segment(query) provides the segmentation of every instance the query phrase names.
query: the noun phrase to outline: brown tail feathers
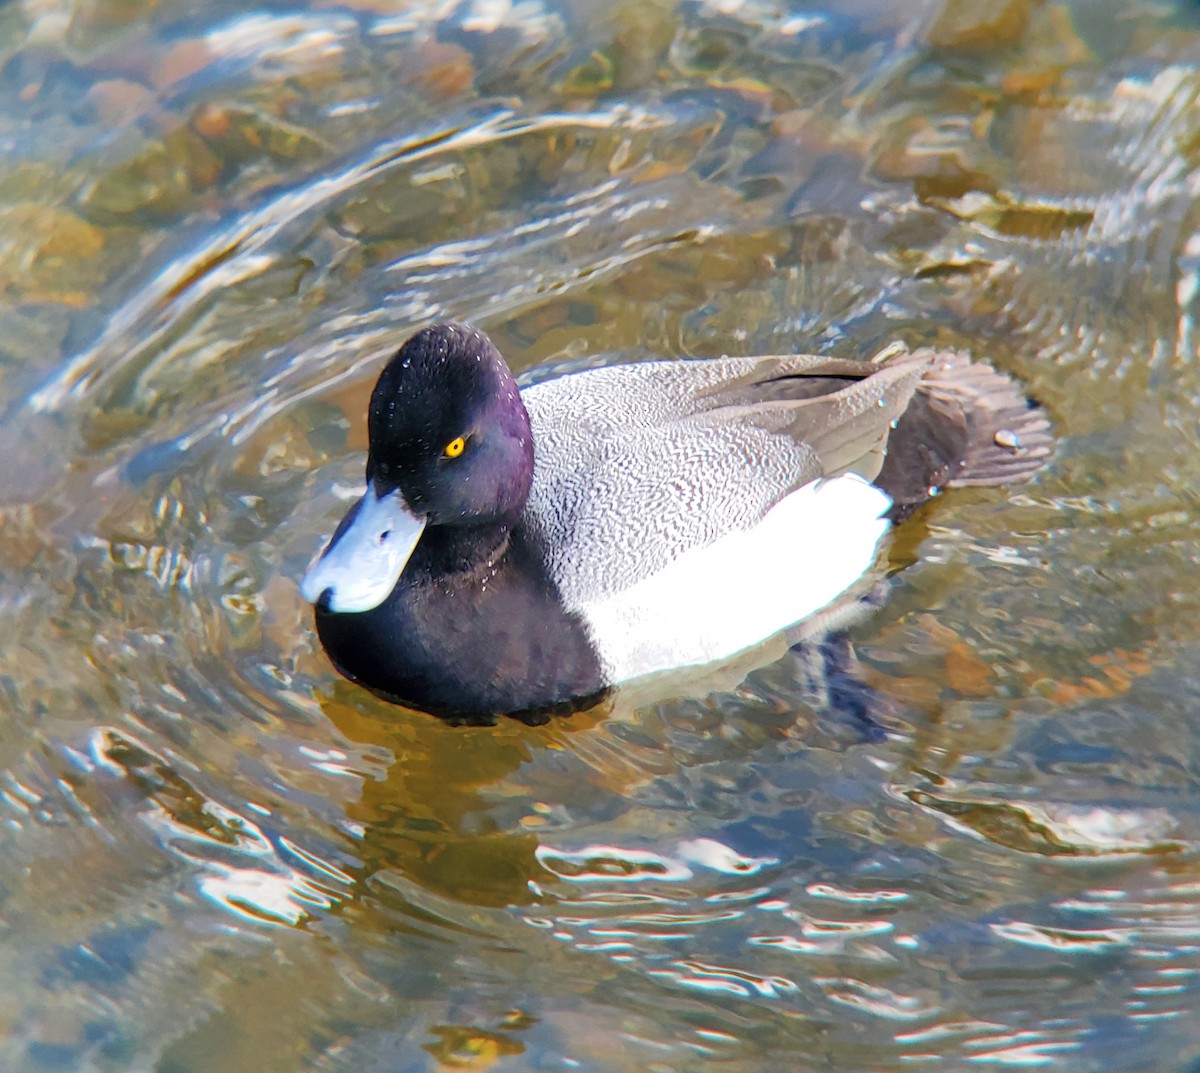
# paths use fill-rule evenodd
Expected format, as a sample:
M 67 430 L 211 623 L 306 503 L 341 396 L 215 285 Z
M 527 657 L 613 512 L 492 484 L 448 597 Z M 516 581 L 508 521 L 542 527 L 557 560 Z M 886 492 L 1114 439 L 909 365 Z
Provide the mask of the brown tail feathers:
M 1049 422 L 1040 408 L 1026 398 L 1017 383 L 985 362 L 971 360 L 963 353 L 929 351 L 930 362 L 911 402 L 889 435 L 885 462 L 874 482 L 894 499 L 891 517 L 900 521 L 939 490 L 953 486 L 1018 483 L 1030 479 L 1051 455 L 1054 441 Z

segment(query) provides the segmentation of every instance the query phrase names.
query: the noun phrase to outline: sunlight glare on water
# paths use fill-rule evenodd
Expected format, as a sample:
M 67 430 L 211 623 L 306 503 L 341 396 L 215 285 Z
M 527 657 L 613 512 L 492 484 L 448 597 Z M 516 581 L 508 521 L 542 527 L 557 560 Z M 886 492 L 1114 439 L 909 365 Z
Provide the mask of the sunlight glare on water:
M 176 0 L 23 1 L 0 8 L 0 612 L 4 628 L 0 777 L 0 1069 L 186 1072 L 480 1069 L 739 1070 L 1050 1068 L 1103 1071 L 1200 1069 L 1200 733 L 1197 311 L 1200 304 L 1200 16 L 1194 4 L 839 0 L 823 7 L 755 0 L 336 1 L 262 7 Z M 1052 464 L 1028 487 L 951 491 L 896 532 L 877 608 L 852 627 L 839 678 L 804 648 L 680 676 L 674 695 L 637 696 L 545 726 L 457 729 L 379 701 L 336 676 L 318 646 L 297 579 L 362 485 L 366 403 L 380 362 L 418 326 L 455 317 L 485 328 L 526 383 L 566 368 L 648 357 L 805 352 L 864 359 L 895 340 L 967 350 L 1020 377 L 1052 416 L 1060 441 Z

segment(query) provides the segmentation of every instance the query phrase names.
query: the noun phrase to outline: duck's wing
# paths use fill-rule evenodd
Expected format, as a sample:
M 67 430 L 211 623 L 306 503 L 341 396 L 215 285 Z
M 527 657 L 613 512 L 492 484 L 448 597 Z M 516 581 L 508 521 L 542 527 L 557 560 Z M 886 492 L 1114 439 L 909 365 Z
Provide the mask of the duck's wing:
M 547 565 L 569 608 L 590 607 L 653 577 L 686 554 L 710 546 L 728 535 L 751 532 L 787 496 L 820 478 L 856 472 L 871 480 L 879 470 L 890 425 L 904 412 L 929 359 L 890 351 L 884 361 L 854 362 L 807 355 L 645 363 L 592 370 L 535 386 L 523 392 L 537 444 L 534 483 L 524 521 L 544 550 Z M 877 514 L 883 495 L 863 499 L 863 509 Z M 838 519 L 812 518 L 812 526 L 837 525 Z
M 666 422 L 714 410 L 756 406 L 769 402 L 800 403 L 838 394 L 840 399 L 830 401 L 830 415 L 852 405 L 860 393 L 874 400 L 888 394 L 898 417 L 912 391 L 897 390 L 896 379 L 909 380 L 914 387 L 921 368 L 928 364 L 928 354 L 916 358 L 901 347 L 890 347 L 867 362 L 808 355 L 784 355 L 674 361 L 653 361 L 594 368 L 537 384 L 521 392 L 534 422 L 582 436 L 595 436 L 632 427 L 656 427 Z M 875 381 L 868 389 L 854 387 L 867 379 Z
M 524 393 L 537 445 L 533 488 L 524 519 L 567 606 L 585 621 L 609 680 L 618 682 L 668 668 L 723 659 L 828 607 L 869 574 L 890 517 L 900 517 L 945 484 L 1006 483 L 1030 478 L 1051 454 L 1052 439 L 1046 418 L 1003 373 L 954 353 L 890 349 L 868 363 L 799 356 L 656 363 L 596 370 L 540 385 Z

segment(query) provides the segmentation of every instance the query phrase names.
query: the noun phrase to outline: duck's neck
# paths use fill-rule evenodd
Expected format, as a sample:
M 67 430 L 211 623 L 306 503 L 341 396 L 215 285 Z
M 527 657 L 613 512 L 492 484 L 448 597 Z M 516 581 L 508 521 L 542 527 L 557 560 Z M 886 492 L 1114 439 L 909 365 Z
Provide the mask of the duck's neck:
M 430 526 L 426 527 L 404 573 L 416 577 L 446 578 L 448 574 L 464 580 L 475 574 L 489 571 L 507 550 L 511 534 L 511 525 L 506 522 L 477 526 Z

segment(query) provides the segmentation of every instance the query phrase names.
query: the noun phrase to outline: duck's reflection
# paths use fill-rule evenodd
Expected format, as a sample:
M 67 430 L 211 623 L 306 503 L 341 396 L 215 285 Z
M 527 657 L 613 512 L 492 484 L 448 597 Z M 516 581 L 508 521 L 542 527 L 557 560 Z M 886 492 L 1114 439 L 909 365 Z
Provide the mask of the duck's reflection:
M 324 713 L 344 736 L 359 745 L 386 749 L 394 759 L 385 779 L 364 781 L 360 799 L 348 806 L 348 818 L 361 829 L 359 884 L 396 891 L 408 883 L 432 895 L 475 906 L 496 907 L 531 904 L 550 892 L 559 878 L 538 863 L 539 830 L 566 814 L 601 814 L 651 780 L 711 757 L 691 754 L 676 739 L 717 739 L 731 690 L 746 680 L 747 667 L 734 665 L 702 680 L 699 698 L 647 705 L 652 689 L 620 695 L 600 706 L 535 728 L 507 719 L 490 728 L 449 727 L 425 714 L 381 702 L 349 684 L 338 682 L 323 704 Z M 772 674 L 792 691 L 790 698 L 776 688 L 766 703 L 749 702 L 754 714 L 741 720 L 740 749 L 799 735 L 820 721 L 826 745 L 843 748 L 884 737 L 880 697 L 864 683 L 845 632 L 788 646 L 780 640 Z
M 541 821 L 541 804 L 514 776 L 537 755 L 557 751 L 570 756 L 570 739 L 585 733 L 605 718 L 602 711 L 585 712 L 538 728 L 507 720 L 492 728 L 451 728 L 425 714 L 379 702 L 349 684 L 339 683 L 322 707 L 331 721 L 350 741 L 387 749 L 395 759 L 384 781 L 365 780 L 360 800 L 348 807 L 348 818 L 362 827 L 362 879 L 390 870 L 433 894 L 478 906 L 527 905 L 536 899 L 533 884 L 555 880 L 536 860 L 539 839 L 532 829 Z

